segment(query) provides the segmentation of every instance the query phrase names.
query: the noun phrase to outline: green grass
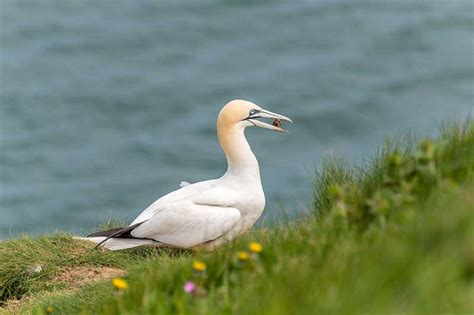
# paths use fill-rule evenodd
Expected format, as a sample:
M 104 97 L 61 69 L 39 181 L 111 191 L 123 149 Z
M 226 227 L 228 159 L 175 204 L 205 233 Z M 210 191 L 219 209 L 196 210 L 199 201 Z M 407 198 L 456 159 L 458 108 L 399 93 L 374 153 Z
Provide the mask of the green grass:
M 67 235 L 55 235 L 32 239 L 27 237 L 0 243 L 0 300 L 25 298 L 17 312 L 44 314 L 49 305 L 59 314 L 275 314 L 470 314 L 474 311 L 474 129 L 469 122 L 462 126 L 444 127 L 439 139 L 417 141 L 411 140 L 389 142 L 373 160 L 363 166 L 350 166 L 342 160 L 326 160 L 316 176 L 313 213 L 296 221 L 252 231 L 246 236 L 211 253 L 146 249 L 112 252 L 91 249 L 91 245 L 73 239 Z M 86 285 L 78 289 L 69 289 L 53 279 L 65 266 L 110 266 L 125 269 L 129 288 L 118 292 L 108 280 Z M 263 244 L 263 253 L 252 255 L 248 261 L 239 261 L 238 251 L 246 251 L 251 240 Z M 195 296 L 183 292 L 183 285 L 190 279 L 200 286 L 200 293 Z M 207 270 L 203 274 L 192 271 L 193 260 L 206 262 Z M 43 266 L 40 272 L 31 271 L 38 265 Z

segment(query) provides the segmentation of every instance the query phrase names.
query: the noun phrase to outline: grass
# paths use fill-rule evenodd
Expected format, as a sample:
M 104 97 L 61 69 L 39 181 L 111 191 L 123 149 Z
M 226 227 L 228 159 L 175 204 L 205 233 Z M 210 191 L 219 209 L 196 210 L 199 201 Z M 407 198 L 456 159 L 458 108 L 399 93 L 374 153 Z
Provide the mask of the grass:
M 74 240 L 67 234 L 32 238 L 27 237 L 0 243 L 0 300 L 23 299 L 17 308 L 4 307 L 2 312 L 85 314 L 368 314 L 466 314 L 474 312 L 474 128 L 469 122 L 462 126 L 443 127 L 440 138 L 415 142 L 411 140 L 389 142 L 367 166 L 350 166 L 342 160 L 326 160 L 316 177 L 313 213 L 299 220 L 252 231 L 246 236 L 211 253 L 164 250 L 138 249 L 119 252 L 92 250 L 90 244 Z M 108 266 L 125 270 L 128 289 L 116 290 L 108 279 L 75 288 L 54 279 L 67 267 L 74 268 L 80 266 Z M 186 281 L 193 281 L 199 288 L 191 294 L 182 291 Z M 248 243 L 259 241 L 263 247 L 262 253 L 251 253 Z M 206 271 L 192 270 L 195 260 L 205 262 Z M 241 251 L 251 254 L 248 259 L 238 259 Z M 34 271 L 40 265 L 41 271 Z

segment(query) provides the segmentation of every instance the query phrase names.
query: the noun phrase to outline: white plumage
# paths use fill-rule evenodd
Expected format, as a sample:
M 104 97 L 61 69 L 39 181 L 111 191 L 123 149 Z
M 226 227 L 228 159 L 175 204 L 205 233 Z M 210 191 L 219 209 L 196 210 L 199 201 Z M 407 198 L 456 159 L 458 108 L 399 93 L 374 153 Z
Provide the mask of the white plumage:
M 227 172 L 220 178 L 191 184 L 186 182 L 182 182 L 179 189 L 164 196 L 157 200 L 144 210 L 128 227 L 91 234 L 86 239 L 112 250 L 119 250 L 143 245 L 163 247 L 196 248 L 212 248 L 242 234 L 251 228 L 262 214 L 265 206 L 265 198 L 261 183 L 259 165 L 245 137 L 244 131 L 248 127 L 255 126 L 278 131 L 285 131 L 281 127 L 281 120 L 291 122 L 289 118 L 262 109 L 251 102 L 237 100 L 228 103 L 220 112 L 217 123 L 217 127 L 220 144 L 226 155 L 228 166 Z M 272 125 L 258 119 L 273 119 Z

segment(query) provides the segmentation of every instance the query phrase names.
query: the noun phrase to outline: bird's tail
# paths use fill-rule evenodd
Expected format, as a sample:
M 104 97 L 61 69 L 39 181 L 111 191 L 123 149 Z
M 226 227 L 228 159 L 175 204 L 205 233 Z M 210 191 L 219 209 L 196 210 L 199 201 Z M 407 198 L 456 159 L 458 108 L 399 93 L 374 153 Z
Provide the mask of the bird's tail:
M 96 237 L 76 237 L 75 239 L 93 242 L 98 245 L 95 246 L 100 246 L 110 250 L 120 250 L 137 247 L 142 246 L 147 246 L 160 247 L 160 243 L 152 240 L 145 239 L 123 238 L 111 238 L 107 239 L 107 237 L 100 236 Z
M 160 243 L 150 239 L 145 239 L 133 237 L 131 234 L 132 230 L 143 223 L 144 221 L 139 223 L 131 225 L 126 227 L 116 228 L 91 234 L 86 237 L 80 237 L 76 239 L 78 239 L 90 241 L 96 243 L 96 247 L 101 246 L 110 250 L 119 250 L 131 248 L 141 246 L 152 246 L 159 247 Z

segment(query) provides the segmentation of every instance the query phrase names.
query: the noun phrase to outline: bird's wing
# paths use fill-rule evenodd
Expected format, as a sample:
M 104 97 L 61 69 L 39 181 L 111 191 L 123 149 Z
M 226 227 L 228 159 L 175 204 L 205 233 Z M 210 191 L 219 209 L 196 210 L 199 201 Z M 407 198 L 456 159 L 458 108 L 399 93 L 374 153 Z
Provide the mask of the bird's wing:
M 215 185 L 215 180 L 210 180 L 208 181 L 200 182 L 192 184 L 185 186 L 166 195 L 160 198 L 154 202 L 139 214 L 131 224 L 131 225 L 139 223 L 147 220 L 154 216 L 157 212 L 161 211 L 165 206 L 169 204 L 173 204 L 182 200 L 192 200 L 193 197 L 205 195 L 207 199 L 213 200 L 213 196 L 217 194 L 213 191 L 207 191 L 211 186 Z
M 229 231 L 236 225 L 240 218 L 240 211 L 235 208 L 209 205 L 200 205 L 189 201 L 169 205 L 154 214 L 152 217 L 135 228 L 131 233 L 132 237 L 150 239 L 173 246 L 185 248 L 189 248 L 219 238 Z

